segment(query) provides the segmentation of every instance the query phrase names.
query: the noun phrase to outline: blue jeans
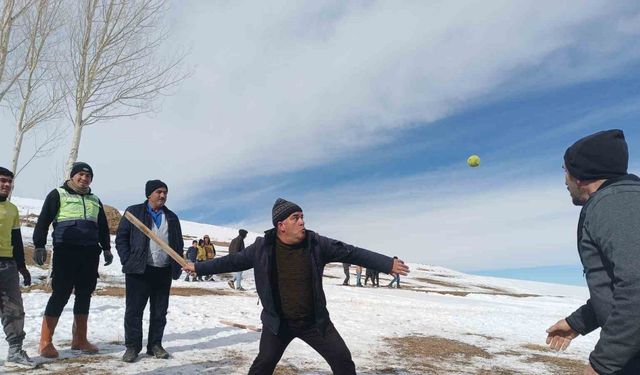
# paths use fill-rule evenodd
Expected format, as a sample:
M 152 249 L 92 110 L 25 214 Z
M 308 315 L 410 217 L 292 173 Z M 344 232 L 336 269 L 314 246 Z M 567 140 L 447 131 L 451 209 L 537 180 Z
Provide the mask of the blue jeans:
M 242 288 L 241 284 L 242 276 L 242 271 L 234 273 L 234 276 L 233 281 L 234 281 L 236 285 L 236 289 L 238 289 Z
M 388 285 L 390 287 L 392 286 L 394 282 L 396 283 L 396 287 L 399 287 L 400 283 L 400 278 L 399 274 L 395 276 Z
M 361 271 L 360 273 L 356 273 L 356 285 L 361 285 L 359 286 L 363 285 L 361 283 L 361 275 L 362 277 Z

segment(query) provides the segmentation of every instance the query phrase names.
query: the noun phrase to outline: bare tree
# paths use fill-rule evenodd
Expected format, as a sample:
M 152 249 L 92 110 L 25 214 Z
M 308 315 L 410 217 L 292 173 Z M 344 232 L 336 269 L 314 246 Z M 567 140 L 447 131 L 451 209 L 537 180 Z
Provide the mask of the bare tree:
M 14 32 L 16 24 L 33 3 L 33 0 L 3 0 L 2 12 L 0 20 L 0 103 L 27 67 L 21 62 L 24 57 L 16 54 L 19 52 L 19 47 L 24 41 L 16 38 Z
M 163 61 L 159 55 L 159 49 L 167 38 L 167 33 L 162 24 L 162 18 L 167 8 L 166 0 L 87 0 L 76 2 L 77 11 L 70 32 L 71 77 L 65 80 L 68 92 L 68 114 L 73 126 L 73 133 L 71 147 L 65 170 L 67 175 L 77 158 L 83 127 L 102 121 L 131 116 L 151 111 L 156 99 L 185 78 L 186 74 L 179 71 L 184 54 Z
M 25 16 L 22 28 L 26 42 L 26 56 L 24 63 L 23 75 L 18 79 L 13 95 L 9 96 L 10 107 L 16 121 L 16 128 L 11 169 L 17 176 L 23 168 L 36 158 L 46 155 L 52 151 L 61 139 L 61 133 L 58 126 L 54 126 L 50 121 L 60 116 L 63 99 L 62 91 L 58 85 L 55 63 L 56 46 L 55 33 L 62 27 L 60 14 L 62 0 L 36 0 Z M 46 123 L 50 125 L 44 129 L 45 139 L 34 137 L 34 153 L 19 171 L 18 163 L 25 135 L 37 127 Z

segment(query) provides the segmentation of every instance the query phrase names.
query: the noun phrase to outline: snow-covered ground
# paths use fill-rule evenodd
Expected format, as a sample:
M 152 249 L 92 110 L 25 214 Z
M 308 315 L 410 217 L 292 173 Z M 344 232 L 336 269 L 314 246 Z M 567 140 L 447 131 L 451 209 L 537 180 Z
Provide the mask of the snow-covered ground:
M 584 363 L 599 334 L 576 338 L 566 353 L 547 352 L 544 347 L 545 329 L 580 306 L 587 298 L 587 288 L 467 275 L 444 268 L 411 263 L 412 274 L 402 279 L 402 289 L 385 288 L 391 277 L 381 274 L 381 288 L 342 286 L 342 265 L 332 264 L 326 268 L 324 285 L 332 320 L 350 348 L 359 374 L 422 374 L 426 373 L 511 374 L 555 374 Z M 228 288 L 226 275 L 215 276 L 215 281 L 193 283 L 180 280 L 174 282 L 163 345 L 173 356 L 168 360 L 159 360 L 143 355 L 132 365 L 120 361 L 123 352 L 124 280 L 117 257 L 111 267 L 100 266 L 100 282 L 92 303 L 90 319 L 90 339 L 102 349 L 98 355 L 89 356 L 70 351 L 73 296 L 61 317 L 54 339 L 61 356 L 58 360 L 44 360 L 36 354 L 42 316 L 49 294 L 34 287 L 23 293 L 26 315 L 25 350 L 43 366 L 29 373 L 92 374 L 245 374 L 257 353 L 260 333 L 231 326 L 227 322 L 260 326 L 260 311 L 252 271 L 245 272 L 243 285 L 248 291 L 240 292 Z M 285 374 L 329 374 L 330 370 L 322 358 L 304 343 L 296 339 L 282 357 L 279 372 Z M 205 233 L 220 241 L 228 241 L 238 233 L 233 229 L 182 221 L 184 236 L 202 237 Z M 453 352 L 440 351 L 416 356 L 420 349 L 400 345 L 416 335 L 425 345 L 442 339 L 453 346 Z M 15 198 L 11 199 L 19 207 L 22 215 L 38 214 L 42 201 Z M 41 283 L 47 272 L 37 267 L 29 267 L 35 283 Z M 477 355 L 463 353 L 471 345 L 485 354 Z M 25 242 L 31 243 L 31 228 L 23 227 Z M 6 342 L 1 341 L 0 353 L 6 352 Z M 355 270 L 352 266 L 351 285 L 355 283 Z M 227 249 L 218 247 L 219 254 L 224 255 Z M 145 332 L 148 325 L 148 310 L 145 319 Z M 252 239 L 258 234 L 252 233 L 248 236 Z

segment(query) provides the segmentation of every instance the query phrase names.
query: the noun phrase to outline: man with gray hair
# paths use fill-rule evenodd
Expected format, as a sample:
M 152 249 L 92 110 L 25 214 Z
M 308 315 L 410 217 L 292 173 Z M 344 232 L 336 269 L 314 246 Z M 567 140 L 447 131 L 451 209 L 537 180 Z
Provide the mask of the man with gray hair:
M 560 320 L 548 329 L 547 343 L 553 350 L 565 350 L 574 338 L 601 328 L 600 338 L 589 357 L 589 364 L 583 374 L 640 374 L 640 177 L 627 173 L 628 161 L 628 151 L 623 132 L 619 130 L 609 130 L 596 133 L 581 139 L 567 149 L 564 158 L 565 182 L 574 204 L 582 207 L 579 218 L 577 246 L 590 294 L 590 299 L 567 318 Z
M 306 229 L 302 209 L 297 204 L 278 198 L 272 209 L 273 228 L 266 231 L 264 237 L 258 237 L 254 243 L 241 252 L 202 263 L 189 263 L 183 269 L 203 275 L 242 271 L 253 268 L 257 292 L 264 308 L 261 317 L 263 325 L 258 355 L 249 370 L 249 374 L 271 374 L 291 341 L 296 338 L 303 340 L 320 354 L 328 363 L 334 374 L 352 375 L 356 373 L 350 351 L 330 319 L 322 284 L 323 273 L 326 263 L 337 262 L 361 265 L 388 273 L 408 274 L 409 269 L 402 261 L 325 237 Z

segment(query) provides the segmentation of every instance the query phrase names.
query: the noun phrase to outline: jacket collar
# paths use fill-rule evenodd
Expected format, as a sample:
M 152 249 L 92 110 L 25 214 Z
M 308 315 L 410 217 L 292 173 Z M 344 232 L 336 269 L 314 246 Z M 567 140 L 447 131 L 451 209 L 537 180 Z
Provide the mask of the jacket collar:
M 265 237 L 265 242 L 269 245 L 274 245 L 277 236 L 275 227 L 270 229 L 264 232 L 265 234 L 264 239 Z M 316 241 L 315 234 L 315 232 L 311 230 L 307 229 L 306 230 L 306 237 L 307 245 L 311 245 L 312 242 Z
M 599 191 L 609 186 L 618 182 L 627 181 L 640 181 L 639 177 L 633 174 L 629 174 L 622 176 L 609 179 L 608 179 L 599 187 L 597 191 Z

